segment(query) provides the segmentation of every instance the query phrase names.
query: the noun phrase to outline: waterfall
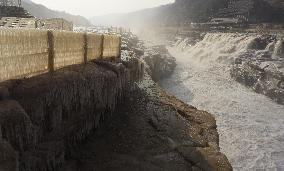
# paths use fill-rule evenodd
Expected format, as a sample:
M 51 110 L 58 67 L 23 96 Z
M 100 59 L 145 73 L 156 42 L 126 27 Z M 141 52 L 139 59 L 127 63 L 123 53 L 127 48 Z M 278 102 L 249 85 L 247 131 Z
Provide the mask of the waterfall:
M 263 64 L 263 68 L 268 63 L 273 63 L 273 69 L 278 70 L 283 72 L 284 62 L 283 49 L 283 39 L 276 36 L 263 36 L 255 34 L 221 33 L 207 33 L 203 39 L 194 45 L 189 44 L 189 38 L 181 39 L 169 48 L 171 55 L 176 57 L 178 65 L 176 71 L 172 77 L 161 82 L 162 87 L 182 100 L 203 110 L 208 111 L 216 116 L 220 138 L 220 143 L 221 149 L 228 157 L 233 166 L 235 171 L 266 170 L 284 170 L 284 106 L 280 105 L 263 95 L 259 94 L 235 81 L 230 75 L 230 69 L 239 59 L 246 60 L 251 60 L 259 64 Z
M 185 59 L 182 60 L 190 60 L 195 63 L 201 66 L 207 66 L 212 63 L 222 63 L 229 64 L 233 63 L 235 59 L 239 57 L 254 58 L 260 57 L 265 54 L 269 54 L 271 58 L 274 57 L 280 58 L 284 58 L 284 40 L 279 40 L 274 36 L 262 36 L 255 34 L 248 34 L 226 33 L 209 33 L 205 35 L 204 39 L 193 46 L 188 45 L 188 39 L 180 40 L 174 45 L 176 49 L 184 53 Z
M 278 56 L 284 58 L 284 40 L 278 40 L 275 46 L 274 53 L 275 56 Z

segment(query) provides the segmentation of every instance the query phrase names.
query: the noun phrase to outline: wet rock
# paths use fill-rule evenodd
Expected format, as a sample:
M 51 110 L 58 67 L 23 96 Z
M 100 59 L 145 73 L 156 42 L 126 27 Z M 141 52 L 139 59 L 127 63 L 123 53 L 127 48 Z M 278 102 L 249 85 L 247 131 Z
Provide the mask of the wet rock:
M 170 54 L 165 46 L 163 45 L 154 46 L 146 48 L 143 43 L 144 42 L 139 41 L 138 37 L 131 33 L 125 33 L 122 35 L 122 39 L 124 43 L 123 48 L 122 54 L 129 54 L 125 56 L 135 56 L 139 58 L 144 60 L 146 64 L 145 69 L 151 76 L 155 81 L 158 81 L 171 76 L 174 71 L 176 67 L 176 61 L 174 57 L 170 55 Z
M 260 36 L 256 38 L 248 45 L 248 49 L 260 50 L 264 50 L 267 46 L 267 45 L 273 41 L 277 40 L 276 39 L 276 36 L 267 35 L 264 35 Z
M 144 55 L 144 49 L 140 48 L 134 48 L 134 53 L 136 53 L 139 57 Z
M 148 71 L 149 73 L 152 77 L 154 81 L 158 81 L 163 79 L 166 78 L 170 77 L 173 73 L 176 67 L 176 59 L 172 56 L 169 53 L 165 46 L 155 46 L 146 50 L 146 53 L 143 58 L 146 63 L 147 64 L 149 69 Z
M 130 49 L 125 42 L 121 45 L 121 50 L 130 50 Z
M 251 88 L 258 93 L 263 94 L 269 97 L 279 103 L 284 104 L 284 88 L 283 84 L 284 78 L 284 61 L 282 57 L 283 43 L 283 38 L 272 35 L 263 35 L 258 37 L 248 46 L 252 47 L 236 58 L 233 66 L 231 69 L 231 76 L 237 81 Z M 266 46 L 266 48 L 263 47 Z
M 138 37 L 130 32 L 126 33 L 122 33 L 122 44 L 124 45 L 122 50 L 131 50 L 136 47 L 138 46 L 136 45 L 140 42 L 139 41 Z
M 270 69 L 269 68 L 270 65 L 267 65 L 263 68 L 260 63 L 243 62 L 242 64 L 235 65 L 231 70 L 231 76 L 239 82 L 247 86 L 252 88 L 258 93 L 266 95 L 271 98 L 277 102 L 281 104 L 284 104 L 284 91 L 283 87 L 284 75 L 282 71 Z

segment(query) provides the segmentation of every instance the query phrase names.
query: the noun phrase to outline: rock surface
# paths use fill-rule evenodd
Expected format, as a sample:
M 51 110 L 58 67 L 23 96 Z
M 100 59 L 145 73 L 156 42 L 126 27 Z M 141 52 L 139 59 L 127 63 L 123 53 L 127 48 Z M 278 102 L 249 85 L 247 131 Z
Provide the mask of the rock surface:
M 170 54 L 166 48 L 165 46 L 161 45 L 157 46 L 154 46 L 146 49 L 146 52 L 143 58 L 146 63 L 148 67 L 148 73 L 150 74 L 154 81 L 158 81 L 163 79 L 166 78 L 170 77 L 173 73 L 177 65 L 176 63 L 176 59 L 172 56 Z
M 216 122 L 213 116 L 207 112 L 201 111 L 178 100 L 174 97 L 167 94 L 156 85 L 146 73 L 145 79 L 139 85 L 139 89 L 132 93 L 132 96 L 125 101 L 114 113 L 113 119 L 109 120 L 105 126 L 88 138 L 88 140 L 78 149 L 74 153 L 68 164 L 63 167 L 62 171 L 97 170 L 121 170 L 125 171 L 142 170 L 147 170 L 152 171 L 159 170 L 170 171 L 174 170 L 185 171 L 189 170 L 226 171 L 233 170 L 227 159 L 220 151 L 218 145 L 219 139 L 216 127 Z
M 0 149 L 6 149 L 0 151 L 0 170 L 10 171 L 14 170 L 27 171 L 34 171 L 57 170 L 72 153 L 72 150 L 84 140 L 94 129 L 99 127 L 106 118 L 110 117 L 117 106 L 133 87 L 135 82 L 142 78 L 143 74 L 143 65 L 136 59 L 130 60 L 113 62 L 103 61 L 91 62 L 85 65 L 76 65 L 64 68 L 51 74 L 45 74 L 27 79 L 17 80 L 13 80 L 1 83 L 0 118 Z
M 257 92 L 266 95 L 281 104 L 284 104 L 284 55 L 283 51 L 284 47 L 284 38 L 277 38 L 274 36 L 265 35 L 255 39 L 248 47 L 252 50 L 245 53 L 236 59 L 231 71 L 231 76 L 241 83 L 247 86 L 252 88 Z
M 133 56 L 133 55 L 141 59 L 145 62 L 145 68 L 146 70 L 151 76 L 154 81 L 159 81 L 172 75 L 177 65 L 176 63 L 176 59 L 171 55 L 170 54 L 167 49 L 164 45 L 155 45 L 148 47 L 145 46 L 143 41 L 139 40 L 137 36 L 132 34 L 133 33 L 124 33 L 122 36 L 122 53 L 126 53 L 127 55 L 125 56 Z

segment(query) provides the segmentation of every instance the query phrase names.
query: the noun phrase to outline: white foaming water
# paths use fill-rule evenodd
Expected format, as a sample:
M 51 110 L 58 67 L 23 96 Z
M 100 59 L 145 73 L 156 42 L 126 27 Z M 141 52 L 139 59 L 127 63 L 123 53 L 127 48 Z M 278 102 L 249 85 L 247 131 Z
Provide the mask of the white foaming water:
M 220 138 L 220 146 L 222 150 L 228 157 L 233 166 L 234 170 L 240 171 L 259 170 L 284 170 L 284 106 L 276 103 L 263 95 L 258 94 L 234 81 L 230 76 L 229 71 L 230 67 L 229 63 L 236 57 L 246 52 L 257 35 L 225 34 L 207 34 L 202 41 L 193 46 L 186 45 L 186 40 L 180 41 L 173 47 L 169 48 L 170 53 L 177 59 L 178 66 L 172 77 L 160 83 L 162 86 L 171 93 L 188 103 L 201 109 L 208 111 L 216 116 Z M 266 47 L 272 51 L 274 47 Z M 271 44 L 268 46 L 276 46 Z

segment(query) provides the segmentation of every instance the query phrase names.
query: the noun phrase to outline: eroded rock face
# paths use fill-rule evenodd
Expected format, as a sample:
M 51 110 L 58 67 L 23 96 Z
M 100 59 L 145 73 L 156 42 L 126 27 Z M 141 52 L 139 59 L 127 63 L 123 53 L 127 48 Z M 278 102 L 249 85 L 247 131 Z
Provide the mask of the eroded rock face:
M 128 59 L 128 61 L 109 62 L 105 61 L 91 62 L 85 65 L 78 65 L 67 67 L 57 71 L 52 74 L 46 74 L 27 79 L 9 81 L 1 83 L 0 116 L 0 149 L 7 149 L 0 152 L 0 170 L 18 170 L 22 171 L 57 170 L 64 162 L 66 157 L 72 154 L 72 150 L 79 144 L 95 129 L 102 125 L 105 119 L 111 116 L 117 106 L 129 92 L 133 89 L 135 82 L 140 80 L 143 75 L 143 64 L 136 59 Z
M 150 48 L 146 49 L 146 53 L 143 57 L 143 58 L 146 63 L 148 67 L 148 73 L 150 74 L 154 81 L 158 81 L 171 76 L 175 69 L 177 65 L 176 63 L 176 59 L 172 56 L 171 56 L 166 48 L 167 47 L 160 45 L 162 46 L 154 46 Z
M 136 36 L 130 32 L 126 33 L 122 33 L 122 50 L 126 50 L 130 51 L 137 47 L 138 43 L 139 45 L 139 40 L 137 36 Z
M 158 81 L 163 79 L 166 78 L 170 77 L 173 73 L 177 65 L 176 63 L 176 59 L 172 56 L 170 54 L 166 48 L 167 47 L 160 45 L 162 46 L 155 46 L 148 49 L 147 49 L 146 53 L 143 58 L 146 63 L 149 67 L 149 72 L 152 77 L 154 81 Z
M 154 81 L 158 81 L 171 76 L 175 69 L 177 64 L 176 63 L 176 59 L 172 56 L 170 54 L 165 46 L 166 45 L 160 45 L 149 47 L 145 47 L 143 42 L 139 40 L 137 36 L 136 36 L 131 33 L 124 33 L 122 36 L 123 43 L 122 48 L 122 53 L 127 53 L 128 55 L 126 56 L 131 56 L 133 55 L 145 61 L 146 66 L 145 67 L 146 71 L 150 74 Z

